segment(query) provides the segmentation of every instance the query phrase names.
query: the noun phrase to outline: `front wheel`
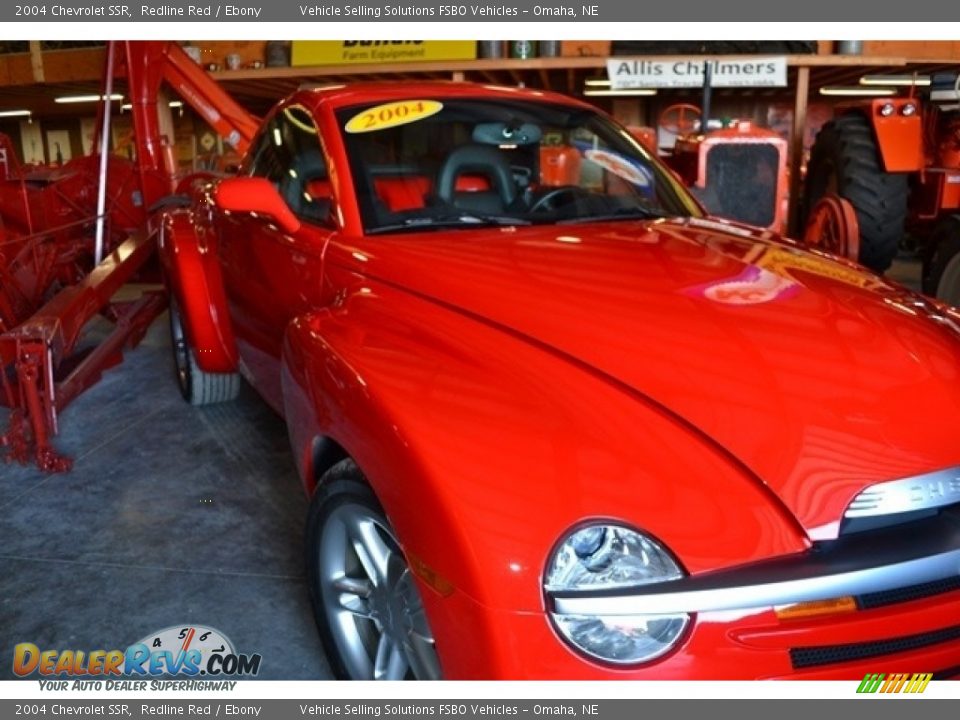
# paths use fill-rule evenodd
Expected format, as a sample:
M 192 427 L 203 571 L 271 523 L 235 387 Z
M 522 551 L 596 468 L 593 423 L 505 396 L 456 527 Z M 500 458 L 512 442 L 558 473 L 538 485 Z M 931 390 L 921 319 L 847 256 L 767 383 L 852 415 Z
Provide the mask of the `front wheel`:
M 387 518 L 361 472 L 351 460 L 343 460 L 324 474 L 311 505 L 306 530 L 307 575 L 315 618 L 332 668 L 340 679 L 368 680 L 441 679 L 442 675 L 434 641 L 415 580 Z
M 238 397 L 240 389 L 240 376 L 236 373 L 210 373 L 201 369 L 197 363 L 194 350 L 190 343 L 186 333 L 179 305 L 171 292 L 169 307 L 170 330 L 177 382 L 184 399 L 192 405 L 199 406 L 231 401 Z

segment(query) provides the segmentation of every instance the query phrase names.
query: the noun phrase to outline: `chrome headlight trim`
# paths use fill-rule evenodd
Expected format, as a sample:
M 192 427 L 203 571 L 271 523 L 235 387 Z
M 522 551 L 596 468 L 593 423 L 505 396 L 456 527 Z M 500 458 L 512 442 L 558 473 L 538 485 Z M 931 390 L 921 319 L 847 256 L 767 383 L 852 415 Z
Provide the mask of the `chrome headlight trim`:
M 960 576 L 960 513 L 959 509 L 942 511 L 941 516 L 917 523 L 907 531 L 896 528 L 862 534 L 837 541 L 833 546 L 820 552 L 809 552 L 652 585 L 602 591 L 550 593 L 553 611 L 566 614 L 604 615 L 694 613 L 764 608 L 896 590 Z
M 945 554 L 882 567 L 865 569 L 825 576 L 759 584 L 684 590 L 668 586 L 679 586 L 687 581 L 666 582 L 659 593 L 635 592 L 603 596 L 575 595 L 553 596 L 554 608 L 557 613 L 603 616 L 607 615 L 696 613 L 771 607 L 893 590 L 954 577 L 960 575 L 960 549 Z

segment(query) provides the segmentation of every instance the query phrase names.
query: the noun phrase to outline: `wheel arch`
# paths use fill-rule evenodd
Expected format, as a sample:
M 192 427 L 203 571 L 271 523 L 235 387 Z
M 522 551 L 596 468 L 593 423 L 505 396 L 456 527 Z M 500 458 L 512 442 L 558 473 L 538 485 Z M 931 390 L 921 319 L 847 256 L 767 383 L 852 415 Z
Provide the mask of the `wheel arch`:
M 356 461 L 337 441 L 328 435 L 318 435 L 311 441 L 310 465 L 307 471 L 315 488 L 325 473 L 334 466 L 343 460 L 348 459 Z
M 174 294 L 181 310 L 185 330 L 196 355 L 197 364 L 204 371 L 214 373 L 230 373 L 236 371 L 238 357 L 217 257 L 215 238 L 211 230 L 199 220 L 194 208 L 179 208 L 163 212 L 158 232 L 158 250 L 166 283 L 170 292 Z

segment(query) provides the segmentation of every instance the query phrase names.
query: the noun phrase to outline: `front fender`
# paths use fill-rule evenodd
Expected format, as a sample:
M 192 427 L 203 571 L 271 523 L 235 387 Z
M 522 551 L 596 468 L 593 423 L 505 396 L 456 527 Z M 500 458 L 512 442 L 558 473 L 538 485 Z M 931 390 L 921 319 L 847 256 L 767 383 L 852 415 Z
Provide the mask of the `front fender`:
M 237 350 L 229 318 L 213 233 L 196 219 L 192 207 L 165 212 L 162 218 L 158 240 L 159 254 L 169 289 L 174 294 L 182 313 L 185 329 L 201 369 L 208 372 L 223 373 L 235 372 L 237 365 Z
M 506 331 L 373 281 L 355 289 L 337 307 L 298 318 L 288 328 L 284 342 L 283 393 L 290 436 L 309 492 L 314 484 L 311 460 L 317 438 L 333 438 L 363 468 L 409 556 L 421 563 L 420 584 L 441 591 L 448 582 L 454 592 L 447 598 L 426 591 L 426 600 L 437 637 L 461 637 L 467 631 L 477 644 L 497 630 L 482 626 L 489 614 L 465 619 L 467 606 L 543 614 L 542 578 L 548 555 L 563 533 L 587 518 L 611 518 L 640 528 L 663 541 L 692 573 L 800 551 L 810 546 L 798 524 L 766 487 L 720 449 L 666 411 L 575 361 Z M 436 625 L 449 626 L 449 635 L 441 635 Z M 461 656 L 461 670 L 474 662 Z

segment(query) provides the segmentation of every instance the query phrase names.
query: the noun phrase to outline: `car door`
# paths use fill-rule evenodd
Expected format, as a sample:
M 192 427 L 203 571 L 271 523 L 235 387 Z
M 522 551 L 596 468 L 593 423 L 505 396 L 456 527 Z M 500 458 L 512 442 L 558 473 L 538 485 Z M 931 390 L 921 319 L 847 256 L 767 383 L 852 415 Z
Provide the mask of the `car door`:
M 241 372 L 278 412 L 282 412 L 280 377 L 280 358 L 284 332 L 291 320 L 320 303 L 323 248 L 335 231 L 327 173 L 327 161 L 314 119 L 305 107 L 295 104 L 280 108 L 265 125 L 241 169 L 241 174 L 269 179 L 301 223 L 299 231 L 286 233 L 270 219 L 251 213 L 222 213 L 218 218 L 219 252 L 229 310 L 238 347 Z

